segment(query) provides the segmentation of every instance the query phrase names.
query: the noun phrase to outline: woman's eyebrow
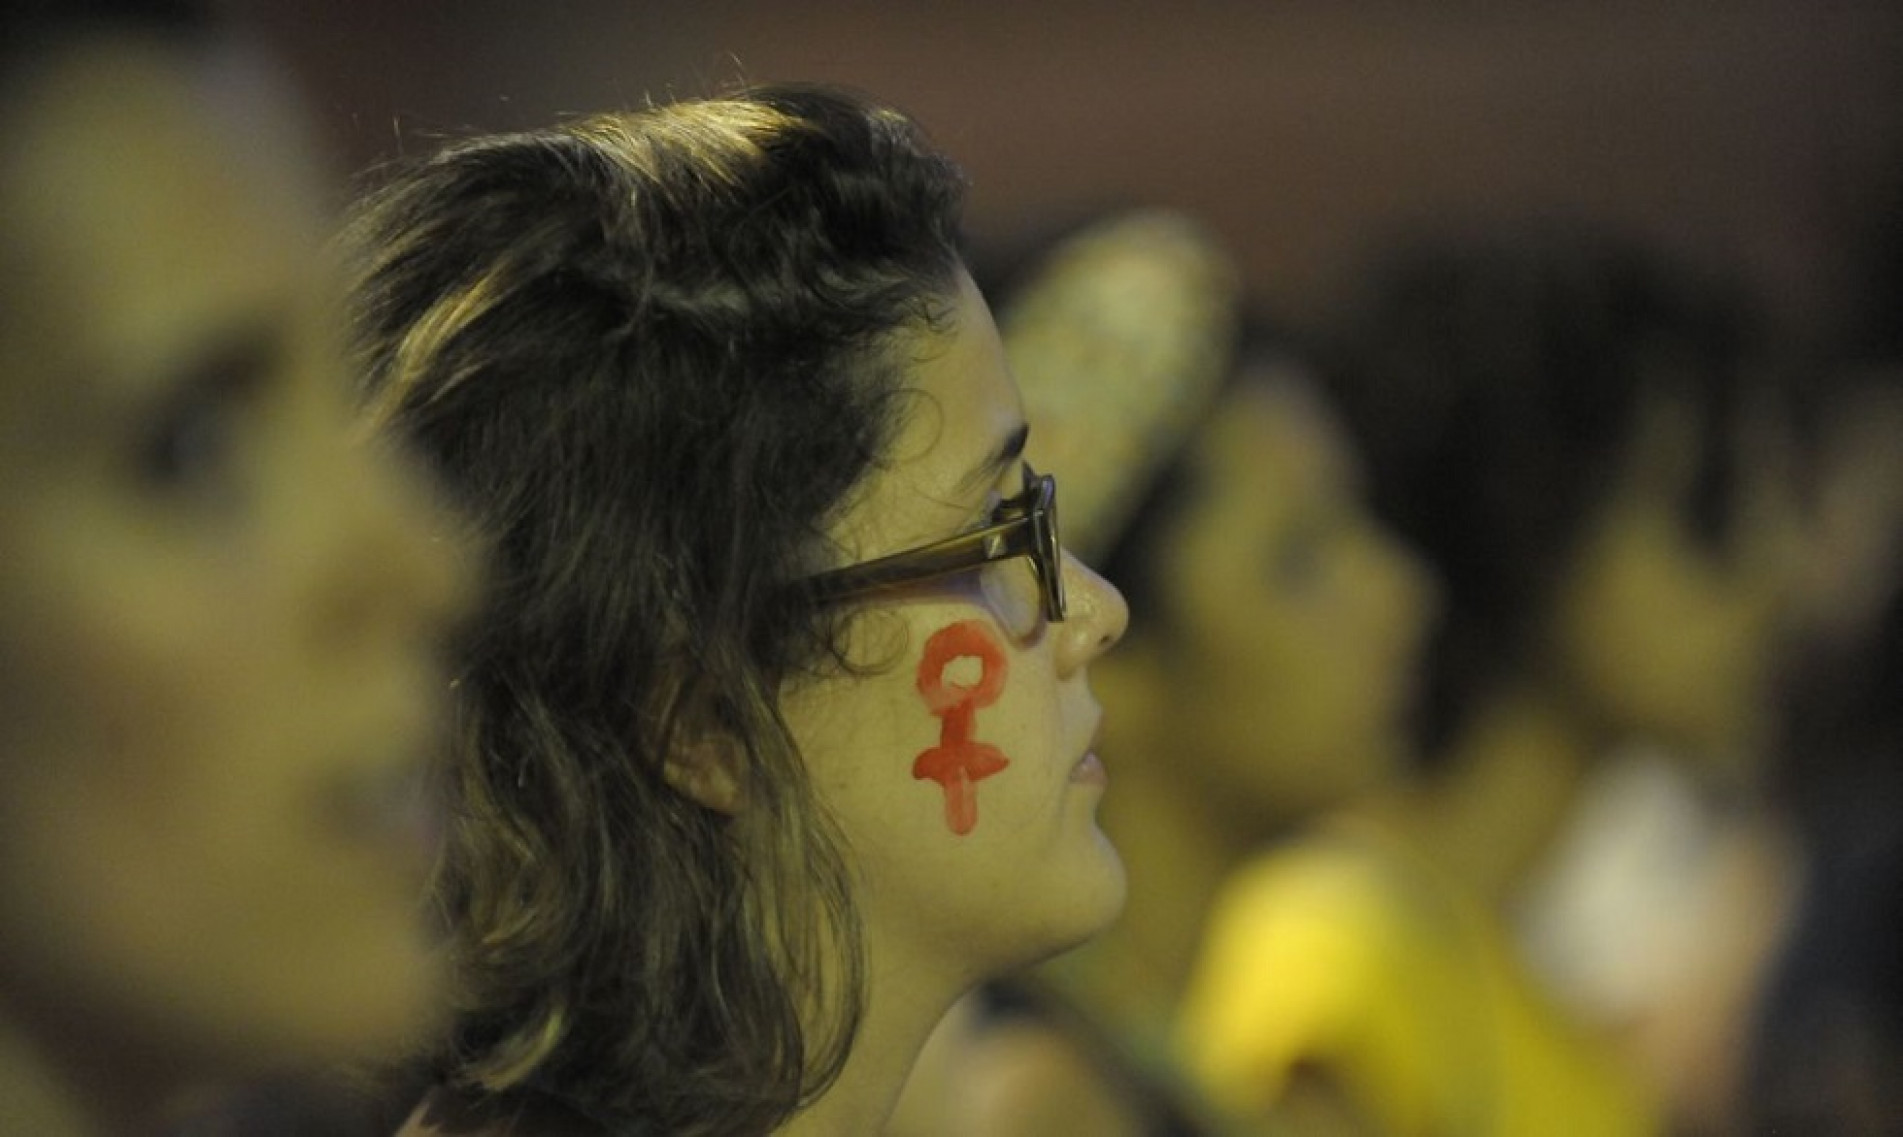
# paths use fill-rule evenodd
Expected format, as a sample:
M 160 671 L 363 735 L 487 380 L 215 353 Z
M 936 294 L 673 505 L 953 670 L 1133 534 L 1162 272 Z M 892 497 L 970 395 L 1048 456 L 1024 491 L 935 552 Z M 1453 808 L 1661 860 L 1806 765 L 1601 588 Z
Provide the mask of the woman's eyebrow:
M 962 494 L 995 482 L 1000 473 L 1021 460 L 1028 440 L 1029 425 L 1021 422 L 990 456 L 969 472 L 958 482 L 955 492 Z

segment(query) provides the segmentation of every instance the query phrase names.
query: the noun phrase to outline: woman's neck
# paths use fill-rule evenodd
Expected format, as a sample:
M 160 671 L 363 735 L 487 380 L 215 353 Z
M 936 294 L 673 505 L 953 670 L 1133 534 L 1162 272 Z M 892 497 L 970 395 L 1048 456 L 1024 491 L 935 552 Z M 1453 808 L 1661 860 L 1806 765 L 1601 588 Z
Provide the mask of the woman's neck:
M 775 1132 L 781 1137 L 855 1137 L 883 1132 L 899 1095 L 928 1036 L 961 992 L 954 990 L 922 990 L 911 968 L 880 967 L 876 953 L 869 982 L 866 1010 L 849 1055 L 839 1075 L 823 1095 Z
M 1505 901 L 1559 833 L 1589 773 L 1614 742 L 1561 699 L 1534 685 L 1503 688 L 1482 704 L 1440 758 L 1442 765 L 1417 784 L 1379 799 L 1369 808 L 1376 820 L 1406 836 L 1446 874 L 1487 902 Z

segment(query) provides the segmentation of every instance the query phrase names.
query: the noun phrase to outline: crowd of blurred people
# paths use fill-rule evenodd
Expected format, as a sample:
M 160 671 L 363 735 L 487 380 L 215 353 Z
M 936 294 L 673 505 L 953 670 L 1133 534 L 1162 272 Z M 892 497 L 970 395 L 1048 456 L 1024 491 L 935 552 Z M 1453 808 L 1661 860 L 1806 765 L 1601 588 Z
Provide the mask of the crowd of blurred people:
M 1586 218 L 1507 218 L 1400 235 L 1365 264 L 1360 297 L 1324 326 L 1290 328 L 1251 296 L 1217 235 L 1164 208 L 1104 212 L 1027 249 L 991 250 L 962 233 L 963 175 L 916 122 L 869 97 L 825 86 L 769 85 L 447 144 L 386 171 L 341 220 L 273 61 L 186 2 L 91 0 L 9 8 L 0 55 L 0 1019 L 0 1132 L 43 1134 L 632 1134 L 1715 1135 L 1903 1132 L 1903 537 L 1903 210 L 1875 224 L 1865 311 L 1841 328 L 1790 328 L 1722 272 Z

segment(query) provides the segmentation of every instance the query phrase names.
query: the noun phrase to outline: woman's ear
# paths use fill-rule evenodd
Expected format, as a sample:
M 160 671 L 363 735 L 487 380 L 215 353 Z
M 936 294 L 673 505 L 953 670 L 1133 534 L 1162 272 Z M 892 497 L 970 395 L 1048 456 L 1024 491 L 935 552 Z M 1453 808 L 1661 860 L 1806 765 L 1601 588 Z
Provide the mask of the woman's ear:
M 666 724 L 660 734 L 666 753 L 662 766 L 663 779 L 671 789 L 702 807 L 726 816 L 738 815 L 744 803 L 747 765 L 746 749 L 738 732 L 730 725 L 730 716 L 720 714 L 718 696 L 711 694 L 704 676 L 698 683 L 686 677 L 698 673 L 684 664 L 665 670 L 644 711 Z
M 670 787 L 701 806 L 727 816 L 738 815 L 744 803 L 743 748 L 735 736 L 716 727 L 685 732 L 672 748 L 664 764 L 664 777 Z

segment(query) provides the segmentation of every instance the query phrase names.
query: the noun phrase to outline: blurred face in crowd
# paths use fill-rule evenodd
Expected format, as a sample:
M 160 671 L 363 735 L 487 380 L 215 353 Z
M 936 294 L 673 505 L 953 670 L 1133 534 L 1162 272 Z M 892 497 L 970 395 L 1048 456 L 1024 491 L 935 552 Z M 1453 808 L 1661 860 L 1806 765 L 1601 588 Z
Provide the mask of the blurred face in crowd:
M 1661 397 L 1646 410 L 1623 484 L 1614 487 L 1600 522 L 1592 528 L 1560 591 L 1555 626 L 1558 667 L 1584 697 L 1590 712 L 1616 733 L 1644 736 L 1682 752 L 1724 762 L 1745 758 L 1763 736 L 1771 670 L 1791 602 L 1801 540 L 1786 439 L 1764 419 L 1749 421 L 1740 438 L 1719 443 L 1739 446 L 1742 456 L 1726 523 L 1714 540 L 1693 526 L 1691 503 L 1701 443 L 1688 408 Z
M 464 565 L 404 468 L 347 443 L 347 394 L 315 284 L 315 201 L 292 128 L 240 57 L 187 60 L 155 46 L 99 39 L 46 61 L 9 100 L 0 130 L 0 564 L 0 1003 L 42 1037 L 60 1037 L 115 1076 L 358 1053 L 396 1042 L 425 1022 L 439 985 L 419 899 L 432 852 L 432 811 L 420 777 L 447 689 L 434 649 L 466 586 Z
M 1812 458 L 1803 543 L 1797 574 L 1797 622 L 1828 651 L 1850 650 L 1879 618 L 1879 614 L 1903 576 L 1903 368 L 1860 375 L 1824 409 Z
M 821 798 L 839 823 L 862 878 L 861 904 L 875 967 L 929 967 L 967 982 L 1070 946 L 1110 923 L 1123 903 L 1123 867 L 1096 823 L 1105 780 L 1092 751 L 1102 713 L 1088 683 L 1088 665 L 1122 636 L 1128 613 L 1117 591 L 1065 553 L 1068 618 L 1055 624 L 1043 619 L 1031 563 L 1023 556 L 867 600 L 849 632 L 854 671 L 792 686 L 783 707 Z M 888 461 L 874 469 L 836 532 L 851 564 L 905 550 L 992 523 L 1009 500 L 1024 494 L 1023 410 L 990 313 L 978 290 L 964 278 L 949 327 L 904 334 L 897 349 L 909 364 L 910 409 Z
M 1299 379 L 1285 378 L 1235 387 L 1200 437 L 1190 493 L 1160 552 L 1164 654 L 1169 677 L 1170 738 L 1182 740 L 1182 776 L 1202 779 L 1213 800 L 1227 800 L 1263 819 L 1335 803 L 1392 772 L 1405 760 L 1420 651 L 1435 610 L 1434 592 L 1419 563 L 1372 518 L 1362 503 L 1353 455 L 1322 399 Z

